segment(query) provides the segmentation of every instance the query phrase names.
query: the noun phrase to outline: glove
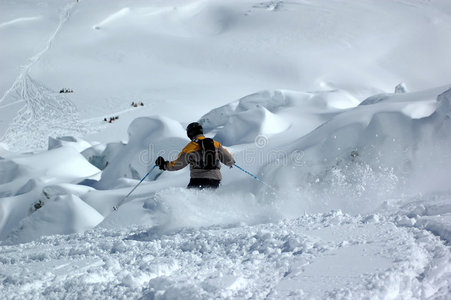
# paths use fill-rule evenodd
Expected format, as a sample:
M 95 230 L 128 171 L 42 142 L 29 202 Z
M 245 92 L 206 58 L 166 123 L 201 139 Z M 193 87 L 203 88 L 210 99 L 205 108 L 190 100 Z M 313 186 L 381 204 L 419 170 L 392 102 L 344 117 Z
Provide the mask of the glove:
M 163 157 L 159 156 L 156 160 L 155 163 L 160 169 L 161 170 L 166 170 L 164 169 L 165 163 L 165 161 Z

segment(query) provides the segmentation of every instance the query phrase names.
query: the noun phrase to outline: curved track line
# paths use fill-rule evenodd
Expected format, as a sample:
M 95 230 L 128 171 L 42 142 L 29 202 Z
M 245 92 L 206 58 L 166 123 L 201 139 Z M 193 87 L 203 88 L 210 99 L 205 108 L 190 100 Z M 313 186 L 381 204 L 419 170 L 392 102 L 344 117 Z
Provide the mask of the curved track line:
M 51 90 L 32 78 L 29 74 L 31 69 L 51 47 L 57 35 L 68 20 L 77 2 L 67 5 L 56 29 L 50 37 L 45 48 L 30 58 L 28 64 L 22 68 L 23 70 L 14 82 L 10 89 L 8 89 L 0 100 L 0 104 L 5 98 L 12 98 L 13 102 L 25 101 L 26 105 L 19 111 L 0 141 L 7 144 L 11 151 L 25 151 L 46 149 L 47 145 L 48 136 L 75 135 L 80 135 L 86 131 L 86 129 L 79 119 L 79 115 L 75 105 L 63 95 Z

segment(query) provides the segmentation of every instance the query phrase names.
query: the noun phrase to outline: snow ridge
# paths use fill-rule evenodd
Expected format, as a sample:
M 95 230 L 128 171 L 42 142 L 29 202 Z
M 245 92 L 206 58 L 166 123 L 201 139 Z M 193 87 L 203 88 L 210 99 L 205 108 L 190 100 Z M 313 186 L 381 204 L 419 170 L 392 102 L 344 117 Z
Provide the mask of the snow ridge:
M 248 2 L 236 0 L 106 1 L 46 0 L 42 2 L 0 1 L 0 31 L 9 48 L 2 47 L 0 63 L 6 71 L 0 82 L 2 89 L 0 128 L 0 299 L 126 298 L 131 299 L 448 299 L 451 294 L 451 151 L 450 19 L 451 5 L 445 1 L 310 0 Z M 154 167 L 157 156 L 173 161 L 188 142 L 185 126 L 196 119 L 203 124 L 206 135 L 220 141 L 231 153 L 238 164 L 232 168 L 223 167 L 221 186 L 215 190 L 187 189 L 189 168 L 170 173 Z M 76 92 L 65 94 L 53 91 L 55 86 L 73 88 Z M 25 67 L 18 69 L 19 61 L 29 57 Z M 263 179 L 265 184 L 249 176 L 250 172 Z M 154 170 L 142 183 L 141 178 L 150 170 Z
M 69 135 L 80 136 L 86 133 L 86 129 L 80 121 L 76 106 L 68 99 L 62 95 L 56 93 L 35 80 L 30 75 L 32 67 L 40 60 L 51 47 L 54 40 L 65 24 L 69 19 L 77 3 L 73 2 L 66 6 L 60 18 L 60 23 L 49 39 L 45 48 L 30 58 L 30 62 L 22 68 L 22 72 L 15 81 L 10 89 L 6 91 L 0 100 L 0 103 L 5 102 L 25 102 L 25 106 L 19 110 L 16 116 L 7 129 L 4 135 L 0 138 L 0 142 L 7 144 L 10 150 L 18 152 L 32 150 L 41 150 L 46 149 L 48 136 L 60 136 Z

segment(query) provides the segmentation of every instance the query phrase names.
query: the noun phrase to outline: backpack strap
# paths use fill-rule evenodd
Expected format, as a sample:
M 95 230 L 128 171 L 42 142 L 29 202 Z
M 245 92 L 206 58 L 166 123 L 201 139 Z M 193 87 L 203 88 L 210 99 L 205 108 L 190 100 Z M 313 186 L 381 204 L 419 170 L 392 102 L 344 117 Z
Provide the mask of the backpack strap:
M 214 140 L 210 138 L 206 138 L 202 139 L 197 139 L 193 141 L 198 144 L 200 146 L 201 150 L 201 154 L 200 161 L 199 160 L 200 168 L 198 169 L 204 169 L 208 170 L 215 169 L 219 169 L 219 162 L 218 155 L 216 149 L 214 145 Z

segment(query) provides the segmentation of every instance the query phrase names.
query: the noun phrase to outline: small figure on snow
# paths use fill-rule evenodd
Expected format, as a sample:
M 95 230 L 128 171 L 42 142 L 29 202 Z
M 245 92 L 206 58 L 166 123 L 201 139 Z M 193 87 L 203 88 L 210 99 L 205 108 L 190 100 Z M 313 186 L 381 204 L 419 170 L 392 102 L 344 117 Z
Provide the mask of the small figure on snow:
M 206 138 L 203 134 L 203 128 L 199 123 L 195 122 L 187 125 L 187 134 L 191 141 L 185 147 L 174 161 L 165 161 L 163 157 L 159 156 L 155 163 L 161 170 L 174 171 L 180 170 L 190 164 L 190 181 L 187 188 L 197 188 L 201 189 L 208 188 L 216 188 L 219 186 L 222 176 L 220 171 L 221 163 L 231 167 L 235 164 L 233 156 L 218 142 L 210 138 Z

